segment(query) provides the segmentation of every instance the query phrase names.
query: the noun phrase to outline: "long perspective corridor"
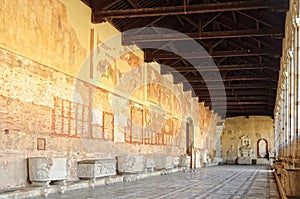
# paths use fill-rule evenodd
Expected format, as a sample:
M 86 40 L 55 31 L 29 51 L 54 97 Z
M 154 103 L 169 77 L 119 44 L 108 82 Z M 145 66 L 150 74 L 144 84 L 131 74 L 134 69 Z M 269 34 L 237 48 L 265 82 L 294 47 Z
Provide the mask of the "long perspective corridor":
M 291 199 L 300 198 L 300 0 L 0 0 L 0 199 L 57 198 L 95 199 L 100 198 L 174 198 L 183 199 L 190 198 L 217 199 L 221 198 L 242 199 L 276 198 Z
M 237 166 L 231 165 L 229 166 L 221 166 L 204 168 L 195 172 L 178 172 L 167 175 L 161 175 L 127 183 L 121 182 L 106 186 L 96 187 L 93 189 L 88 189 L 73 191 L 62 195 L 58 194 L 47 197 L 49 199 L 57 199 L 62 198 L 66 199 L 81 198 L 89 199 L 106 198 L 154 198 L 175 198 L 216 199 L 263 199 L 268 198 L 273 199 L 280 198 L 279 195 L 273 173 L 268 166 Z

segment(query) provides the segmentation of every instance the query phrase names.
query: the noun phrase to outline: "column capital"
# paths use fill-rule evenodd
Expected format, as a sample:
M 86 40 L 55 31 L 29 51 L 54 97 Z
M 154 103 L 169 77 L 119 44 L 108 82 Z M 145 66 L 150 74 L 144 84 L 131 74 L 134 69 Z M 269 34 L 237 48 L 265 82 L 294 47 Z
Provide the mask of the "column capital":
M 300 27 L 300 17 L 295 17 L 293 20 L 293 24 L 295 28 Z

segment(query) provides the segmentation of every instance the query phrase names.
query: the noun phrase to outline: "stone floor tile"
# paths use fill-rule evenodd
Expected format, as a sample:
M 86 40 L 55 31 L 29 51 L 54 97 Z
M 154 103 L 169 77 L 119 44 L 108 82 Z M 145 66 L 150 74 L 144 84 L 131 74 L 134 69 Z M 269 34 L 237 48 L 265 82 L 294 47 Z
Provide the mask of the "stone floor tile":
M 221 198 L 239 199 L 280 198 L 278 192 L 274 179 L 273 173 L 270 173 L 267 166 L 260 166 L 256 165 L 250 166 L 224 165 L 222 166 L 203 168 L 194 173 L 189 173 L 179 172 L 168 175 L 156 176 L 142 179 L 137 181 L 129 182 L 122 182 L 104 186 L 99 186 L 92 189 L 83 189 L 65 193 L 61 195 L 57 194 L 48 196 L 47 199 L 66 199 L 81 198 L 85 199 L 104 198 L 147 198 L 151 199 L 162 198 L 180 198 L 223 199 Z

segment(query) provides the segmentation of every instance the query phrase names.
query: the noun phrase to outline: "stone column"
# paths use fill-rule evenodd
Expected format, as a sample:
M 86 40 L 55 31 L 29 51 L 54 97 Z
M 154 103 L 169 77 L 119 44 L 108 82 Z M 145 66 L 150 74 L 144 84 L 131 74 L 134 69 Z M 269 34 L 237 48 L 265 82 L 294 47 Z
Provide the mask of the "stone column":
M 287 109 L 286 122 L 287 127 L 286 130 L 286 148 L 287 154 L 286 152 L 286 157 L 290 157 L 291 155 L 290 151 L 291 139 L 291 97 L 291 70 L 290 72 L 291 64 L 291 58 L 287 58 L 289 59 L 288 64 L 286 70 L 288 74 L 287 76 L 286 83 L 286 96 L 287 98 L 286 103 L 287 101 L 286 108 Z
M 299 79 L 300 77 L 299 75 L 300 71 L 300 25 L 300 19 L 299 15 L 300 10 L 298 6 L 298 12 L 297 15 L 299 16 L 294 19 L 295 35 L 295 39 L 296 43 L 295 48 L 295 58 L 296 56 L 295 63 L 295 94 L 296 98 L 295 109 L 295 120 L 296 118 L 295 127 L 295 139 L 296 143 L 295 150 L 295 156 L 298 158 L 300 158 L 300 112 L 300 93 L 299 95 L 300 83 Z
M 283 106 L 284 108 L 283 95 L 284 90 L 283 92 L 284 87 L 283 82 L 283 76 L 284 75 L 280 75 L 278 83 L 279 87 L 278 85 L 277 102 L 277 106 L 275 112 L 275 114 L 277 121 L 275 124 L 275 129 L 277 133 L 277 137 L 275 137 L 277 145 L 277 157 L 283 157 L 283 144 L 284 146 L 283 138 L 284 134 L 283 133 L 284 124 L 283 126 L 284 121 L 284 117 L 283 119 L 284 114 L 283 111 L 284 111 Z M 282 69 L 280 72 L 280 74 L 282 73 Z
M 218 122 L 216 126 L 216 157 L 215 157 L 217 162 L 219 163 L 217 164 L 222 164 L 223 162 L 222 154 L 221 150 L 222 146 L 222 133 L 224 126 L 224 120 L 221 120 L 221 118 L 218 118 Z
M 282 94 L 281 98 L 282 97 L 281 109 L 280 113 L 281 111 L 281 115 L 280 119 L 281 117 L 280 134 L 280 157 L 284 157 L 285 141 L 285 111 L 284 113 L 285 109 L 285 102 L 284 81 L 284 77 L 282 76 Z
M 288 95 L 288 79 L 287 81 L 288 76 L 288 72 L 286 70 L 286 62 L 284 65 L 284 95 L 283 102 L 284 100 L 283 113 L 283 120 L 284 124 L 283 133 L 284 137 L 283 152 L 284 152 L 283 157 L 287 157 L 288 155 L 287 147 L 288 137 L 288 130 L 289 132 L 288 125 L 288 114 L 289 116 L 288 105 L 289 98 Z
M 281 96 L 280 80 L 279 82 L 278 90 L 277 92 L 276 103 L 274 113 L 274 139 L 275 143 L 274 144 L 275 154 L 275 158 L 278 159 L 279 155 L 281 141 L 280 140 L 280 130 L 281 126 L 280 122 L 281 112 L 280 113 L 281 105 L 281 101 L 280 94 Z
M 288 108 L 289 112 L 288 119 L 288 138 L 287 136 L 288 142 L 288 157 L 293 157 L 293 147 L 294 127 L 294 83 L 294 51 L 293 47 L 291 47 L 288 51 L 288 56 L 289 62 L 288 60 L 288 65 L 287 69 L 289 74 L 288 79 L 288 88 L 287 86 L 289 100 L 288 101 Z M 294 45 L 294 38 L 292 38 L 292 46 Z
M 298 21 L 297 23 L 297 18 L 294 17 L 293 22 L 294 31 L 293 38 L 294 51 L 293 54 L 293 68 L 292 66 L 293 72 L 293 77 L 292 75 L 293 81 L 293 90 L 294 104 L 292 105 L 293 107 L 293 116 L 292 120 L 293 124 L 292 139 L 292 156 L 294 159 L 297 155 L 297 141 L 298 137 L 297 134 L 298 124 L 297 120 L 298 116 L 297 107 L 298 89 L 298 69 L 298 62 L 299 58 L 297 52 L 299 51 L 298 42 L 298 36 L 299 38 L 298 31 L 299 33 L 298 28 L 299 23 Z

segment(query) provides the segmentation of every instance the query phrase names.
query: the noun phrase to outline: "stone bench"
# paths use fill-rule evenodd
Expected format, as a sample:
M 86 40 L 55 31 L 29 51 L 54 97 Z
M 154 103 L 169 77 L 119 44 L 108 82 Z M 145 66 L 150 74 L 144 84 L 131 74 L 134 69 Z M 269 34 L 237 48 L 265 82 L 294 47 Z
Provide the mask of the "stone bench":
M 121 156 L 117 156 L 117 167 L 118 173 L 123 174 L 129 174 L 142 173 L 144 168 L 144 164 L 145 160 L 143 156 L 134 154 L 129 154 L 127 155 Z
M 101 177 L 112 176 L 117 174 L 116 170 L 116 164 L 117 160 L 115 159 L 97 159 L 93 160 L 87 160 L 79 161 L 78 164 L 78 177 L 82 179 L 93 179 Z
M 29 160 L 28 161 L 29 179 L 33 185 L 37 185 L 48 186 L 50 182 L 55 181 L 57 181 L 64 184 L 66 179 L 67 179 L 67 158 L 43 157 L 31 157 L 27 159 Z

